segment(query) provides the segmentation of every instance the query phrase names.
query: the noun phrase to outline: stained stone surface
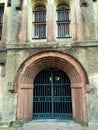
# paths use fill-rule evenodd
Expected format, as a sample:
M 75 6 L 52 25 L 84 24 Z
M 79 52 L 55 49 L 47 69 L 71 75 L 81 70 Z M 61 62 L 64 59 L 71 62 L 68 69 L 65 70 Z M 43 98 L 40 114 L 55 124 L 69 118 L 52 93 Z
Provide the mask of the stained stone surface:
M 26 16 L 26 19 L 28 19 L 28 29 L 26 30 L 22 30 L 21 27 L 25 25 L 21 23 L 24 22 L 24 18 L 25 12 L 23 15 L 23 11 L 16 10 L 16 8 L 19 4 L 19 0 L 11 0 L 12 4 L 12 6 L 5 9 L 5 16 L 7 20 L 7 30 L 4 31 L 8 34 L 3 35 L 7 40 L 5 44 L 2 45 L 2 43 L 0 40 L 0 97 L 0 122 L 9 122 L 14 121 L 16 120 L 16 116 L 17 98 L 18 93 L 10 93 L 9 90 L 14 89 L 15 84 L 18 84 L 14 81 L 16 81 L 17 72 L 20 66 L 30 57 L 37 53 L 51 50 L 54 51 L 58 51 L 72 56 L 82 65 L 85 70 L 87 74 L 91 91 L 90 93 L 86 94 L 87 111 L 88 117 L 88 121 L 89 125 L 84 127 L 80 125 L 73 122 L 59 122 L 61 123 L 55 122 L 34 122 L 26 123 L 23 125 L 15 125 L 12 127 L 8 127 L 8 125 L 0 125 L 0 130 L 56 130 L 98 130 L 98 0 L 94 3 L 93 0 L 86 0 L 89 6 L 85 7 L 80 7 L 79 2 L 79 0 L 66 0 L 67 4 L 69 4 L 71 8 L 72 34 L 73 37 L 75 32 L 74 28 L 75 29 L 76 27 L 77 37 L 77 41 L 74 41 L 74 39 L 68 40 L 70 41 L 63 39 L 64 40 L 59 40 L 55 38 L 56 34 L 57 31 L 55 26 L 51 28 L 48 37 L 48 42 L 41 42 L 43 41 L 39 40 L 36 42 L 31 40 L 31 36 L 30 32 L 32 31 L 32 26 L 31 28 L 32 22 L 32 13 L 29 12 L 29 9 L 31 6 L 29 2 L 32 0 L 28 0 L 28 16 Z M 56 9 L 54 9 L 55 5 L 57 5 L 64 0 L 40 0 L 44 2 L 47 1 L 47 6 L 48 4 L 47 10 L 48 14 L 47 19 L 51 21 L 48 24 L 48 31 L 50 27 L 50 25 L 56 24 Z M 21 34 L 27 30 L 28 34 L 28 35 L 24 37 L 20 38 L 20 34 L 23 35 Z M 21 39 L 27 39 L 22 41 Z M 5 0 L 0 0 L 0 2 L 3 1 Z M 31 1 L 36 2 L 36 0 Z M 2 64 L 3 62 L 3 66 L 2 68 Z M 49 12 L 54 12 L 52 13 Z M 51 32 L 52 29 L 52 34 Z M 16 88 L 17 90 L 17 85 Z
M 98 126 L 97 125 L 93 125 L 88 127 L 89 126 L 83 126 L 72 121 L 62 122 L 47 121 L 30 121 L 32 122 L 21 124 L 13 124 L 13 126 L 6 128 L 6 126 L 5 126 L 1 128 L 0 129 L 1 130 L 98 130 Z

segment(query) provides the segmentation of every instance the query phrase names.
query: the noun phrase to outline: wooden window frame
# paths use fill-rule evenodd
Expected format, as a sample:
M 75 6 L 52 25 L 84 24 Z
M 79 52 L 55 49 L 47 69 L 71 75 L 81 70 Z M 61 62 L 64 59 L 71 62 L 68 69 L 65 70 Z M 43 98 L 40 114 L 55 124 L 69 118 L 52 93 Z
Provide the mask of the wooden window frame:
M 62 5 L 58 7 L 56 11 L 57 11 L 57 22 L 56 20 L 57 26 L 57 30 L 58 34 L 57 32 L 57 38 L 61 39 L 62 38 L 71 38 L 70 33 L 70 26 L 71 20 L 69 18 L 69 10 L 70 10 L 68 6 L 64 5 Z
M 34 22 L 32 22 L 34 29 L 33 27 L 34 31 L 33 38 L 31 39 L 46 39 L 46 11 L 45 7 L 41 6 L 38 6 L 38 8 L 37 6 L 33 12 L 34 16 Z

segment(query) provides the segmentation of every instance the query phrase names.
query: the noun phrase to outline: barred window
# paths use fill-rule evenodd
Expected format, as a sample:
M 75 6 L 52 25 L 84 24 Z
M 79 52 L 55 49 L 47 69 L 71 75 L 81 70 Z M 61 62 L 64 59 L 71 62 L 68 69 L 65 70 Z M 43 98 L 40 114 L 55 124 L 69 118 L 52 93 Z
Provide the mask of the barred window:
M 64 6 L 59 6 L 57 10 L 57 26 L 58 34 L 58 38 L 70 38 L 70 25 L 71 21 L 69 19 L 69 8 L 65 5 L 66 6 L 62 5 Z
M 33 39 L 45 39 L 46 37 L 46 11 L 45 7 L 41 6 L 38 6 L 38 8 L 37 6 L 33 12 L 34 14 L 34 23 L 33 21 L 34 28 L 34 32 Z
M 0 39 L 1 41 L 2 32 L 3 20 L 4 8 L 4 4 L 0 4 Z

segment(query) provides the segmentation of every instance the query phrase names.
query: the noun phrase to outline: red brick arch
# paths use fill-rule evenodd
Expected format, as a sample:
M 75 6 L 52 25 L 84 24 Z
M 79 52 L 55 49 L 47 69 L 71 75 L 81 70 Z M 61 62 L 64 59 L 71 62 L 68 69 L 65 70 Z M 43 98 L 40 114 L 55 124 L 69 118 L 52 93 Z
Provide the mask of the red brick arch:
M 33 88 L 33 82 L 37 74 L 42 70 L 46 68 L 57 68 L 64 71 L 69 77 L 71 81 L 72 102 L 73 117 L 73 121 L 74 120 L 81 123 L 87 123 L 87 116 L 86 99 L 85 94 L 87 91 L 87 85 L 88 83 L 87 76 L 83 68 L 77 60 L 71 56 L 70 55 L 58 52 L 54 52 L 50 51 L 51 52 L 42 52 L 35 55 L 34 55 L 24 62 L 23 66 L 21 67 L 20 68 L 18 74 L 18 82 L 17 80 L 18 86 L 18 96 L 17 115 L 17 119 L 31 120 L 32 118 L 32 106 Z

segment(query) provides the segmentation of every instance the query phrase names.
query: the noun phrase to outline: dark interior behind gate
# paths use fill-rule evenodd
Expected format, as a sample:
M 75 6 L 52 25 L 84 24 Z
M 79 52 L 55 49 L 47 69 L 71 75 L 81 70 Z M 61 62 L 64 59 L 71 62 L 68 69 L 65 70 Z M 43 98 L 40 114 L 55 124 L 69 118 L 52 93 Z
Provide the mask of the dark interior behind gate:
M 45 69 L 40 72 L 36 77 L 34 83 L 33 101 L 33 119 L 63 119 L 68 120 L 72 119 L 72 107 L 71 94 L 71 90 L 70 85 L 71 85 L 69 77 L 62 71 L 58 69 L 51 68 L 49 69 Z

